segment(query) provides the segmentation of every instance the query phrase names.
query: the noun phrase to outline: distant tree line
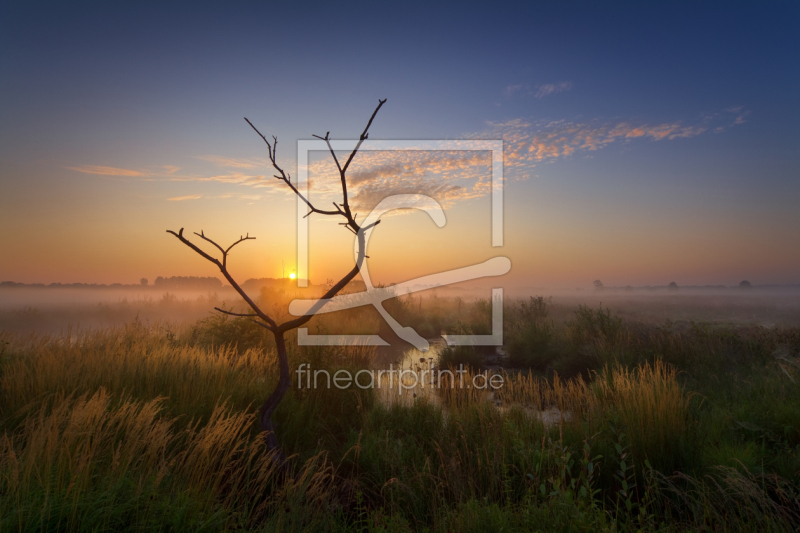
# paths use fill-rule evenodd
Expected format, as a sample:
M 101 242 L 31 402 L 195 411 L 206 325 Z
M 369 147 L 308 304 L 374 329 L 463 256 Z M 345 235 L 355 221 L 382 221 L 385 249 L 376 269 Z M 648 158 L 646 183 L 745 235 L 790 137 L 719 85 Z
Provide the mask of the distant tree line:
M 0 288 L 78 288 L 99 289 L 140 287 L 140 285 L 131 285 L 118 283 L 108 284 L 84 283 L 52 283 L 48 284 L 40 283 L 32 283 L 28 284 L 10 281 L 0 282 Z
M 154 285 L 148 285 L 146 278 L 142 278 L 138 284 L 128 284 L 116 283 L 108 284 L 86 283 L 32 283 L 28 284 L 9 281 L 0 281 L 0 289 L 5 288 L 60 288 L 83 289 L 140 289 L 148 287 L 153 287 L 157 289 L 172 290 L 216 290 L 224 287 L 220 279 L 213 277 L 179 276 L 165 277 L 159 276 L 155 281 Z
M 214 277 L 178 276 L 174 276 L 167 278 L 160 276 L 155 279 L 154 285 L 156 288 L 169 289 L 195 289 L 210 290 L 222 288 L 222 283 L 218 278 Z

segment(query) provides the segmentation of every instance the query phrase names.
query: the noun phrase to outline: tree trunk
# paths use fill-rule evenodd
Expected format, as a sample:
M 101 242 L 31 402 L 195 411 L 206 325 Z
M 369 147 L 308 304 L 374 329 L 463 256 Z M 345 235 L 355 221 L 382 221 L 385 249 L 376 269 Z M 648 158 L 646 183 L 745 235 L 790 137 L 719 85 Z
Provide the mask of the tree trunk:
M 270 396 L 262 406 L 259 413 L 259 420 L 262 431 L 265 432 L 265 439 L 268 449 L 275 454 L 274 459 L 281 467 L 285 467 L 286 462 L 286 458 L 281 448 L 275 432 L 275 425 L 272 419 L 273 413 L 284 396 L 291 386 L 291 381 L 288 363 L 288 359 L 283 332 L 279 330 L 274 333 L 275 341 L 279 363 L 280 375 L 278 383 Z

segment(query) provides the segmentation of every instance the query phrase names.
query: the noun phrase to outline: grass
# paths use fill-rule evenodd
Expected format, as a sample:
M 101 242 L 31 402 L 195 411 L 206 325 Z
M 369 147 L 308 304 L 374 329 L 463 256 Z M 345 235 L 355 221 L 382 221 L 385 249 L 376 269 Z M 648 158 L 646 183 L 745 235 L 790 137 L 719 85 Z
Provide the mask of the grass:
M 287 473 L 276 469 L 257 432 L 255 412 L 278 378 L 270 342 L 234 319 L 215 318 L 182 325 L 144 325 L 136 320 L 120 328 L 77 332 L 58 337 L 0 335 L 0 531 L 686 531 L 795 531 L 800 525 L 800 377 L 798 329 L 730 328 L 696 325 L 686 330 L 617 319 L 608 309 L 583 307 L 566 313 L 542 298 L 509 304 L 505 310 L 507 350 L 518 368 L 504 374 L 505 384 L 489 401 L 472 389 L 447 389 L 404 405 L 382 403 L 371 390 L 292 387 L 275 415 L 279 438 L 291 459 Z M 360 369 L 373 365 L 374 351 L 367 347 L 291 347 L 291 368 L 304 361 L 316 369 Z M 490 306 L 440 298 L 427 321 L 482 333 Z M 366 315 L 348 317 L 332 314 L 312 328 L 365 328 Z M 479 368 L 480 352 L 445 354 L 454 361 L 469 359 Z M 416 300 L 394 302 L 398 312 L 413 314 Z

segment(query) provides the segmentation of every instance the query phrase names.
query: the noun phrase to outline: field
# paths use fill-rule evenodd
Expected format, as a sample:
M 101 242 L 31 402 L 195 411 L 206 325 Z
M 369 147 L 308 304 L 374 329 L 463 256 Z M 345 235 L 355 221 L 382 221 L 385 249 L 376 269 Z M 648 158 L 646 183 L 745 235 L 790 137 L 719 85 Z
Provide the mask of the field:
M 78 303 L 43 304 L 54 292 L 3 294 L 0 325 L 0 531 L 795 531 L 800 525 L 800 319 L 797 294 L 737 290 L 662 292 L 589 292 L 507 298 L 504 304 L 504 348 L 436 348 L 438 369 L 470 366 L 469 378 L 484 370 L 503 376 L 504 384 L 492 392 L 446 386 L 393 400 L 394 394 L 368 388 L 303 387 L 293 371 L 294 384 L 276 412 L 277 434 L 290 462 L 280 469 L 266 451 L 254 414 L 278 380 L 272 341 L 251 321 L 209 314 L 214 305 L 236 301 L 227 294 L 116 296 L 98 305 L 93 295 Z M 429 339 L 444 331 L 489 334 L 491 301 L 441 294 L 399 297 L 386 304 L 393 316 Z M 305 363 L 329 371 L 412 366 L 417 357 L 397 348 L 349 347 L 298 347 L 291 334 L 290 369 Z M 309 324 L 309 333 L 377 333 L 396 341 L 372 309 L 317 316 Z M 283 310 L 288 294 L 261 294 Z

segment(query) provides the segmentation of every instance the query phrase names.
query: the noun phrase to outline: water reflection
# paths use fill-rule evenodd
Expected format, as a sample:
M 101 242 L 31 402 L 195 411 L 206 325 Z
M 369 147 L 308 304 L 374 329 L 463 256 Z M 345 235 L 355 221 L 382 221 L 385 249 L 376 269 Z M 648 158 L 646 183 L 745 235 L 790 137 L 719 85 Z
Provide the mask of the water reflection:
M 439 355 L 446 345 L 443 338 L 439 338 L 427 339 L 430 345 L 429 351 L 423 352 L 404 342 L 397 342 L 390 346 L 377 347 L 375 352 L 374 369 L 387 369 L 391 366 L 395 369 L 401 368 L 414 370 L 416 364 L 420 369 L 424 368 L 429 370 L 437 364 L 439 359 Z
M 408 406 L 418 401 L 428 401 L 445 408 L 442 396 L 446 391 L 438 390 L 436 377 L 440 369 L 438 366 L 440 354 L 446 346 L 444 339 L 440 338 L 428 339 L 430 350 L 423 352 L 404 342 L 396 342 L 390 346 L 377 348 L 372 366 L 377 373 L 375 383 L 375 391 L 380 401 L 386 405 L 403 405 Z M 569 412 L 562 412 L 555 405 L 540 411 L 530 406 L 516 403 L 503 404 L 490 387 L 483 390 L 470 390 L 474 401 L 491 403 L 504 417 L 511 409 L 521 409 L 528 418 L 537 419 L 547 427 L 557 425 L 566 420 L 570 420 L 573 415 Z M 489 373 L 502 372 L 502 367 L 496 364 L 487 365 Z M 498 348 L 497 354 L 500 359 L 505 355 L 502 348 Z M 472 375 L 468 375 L 466 380 L 471 380 Z M 467 381 L 467 389 L 471 388 Z

